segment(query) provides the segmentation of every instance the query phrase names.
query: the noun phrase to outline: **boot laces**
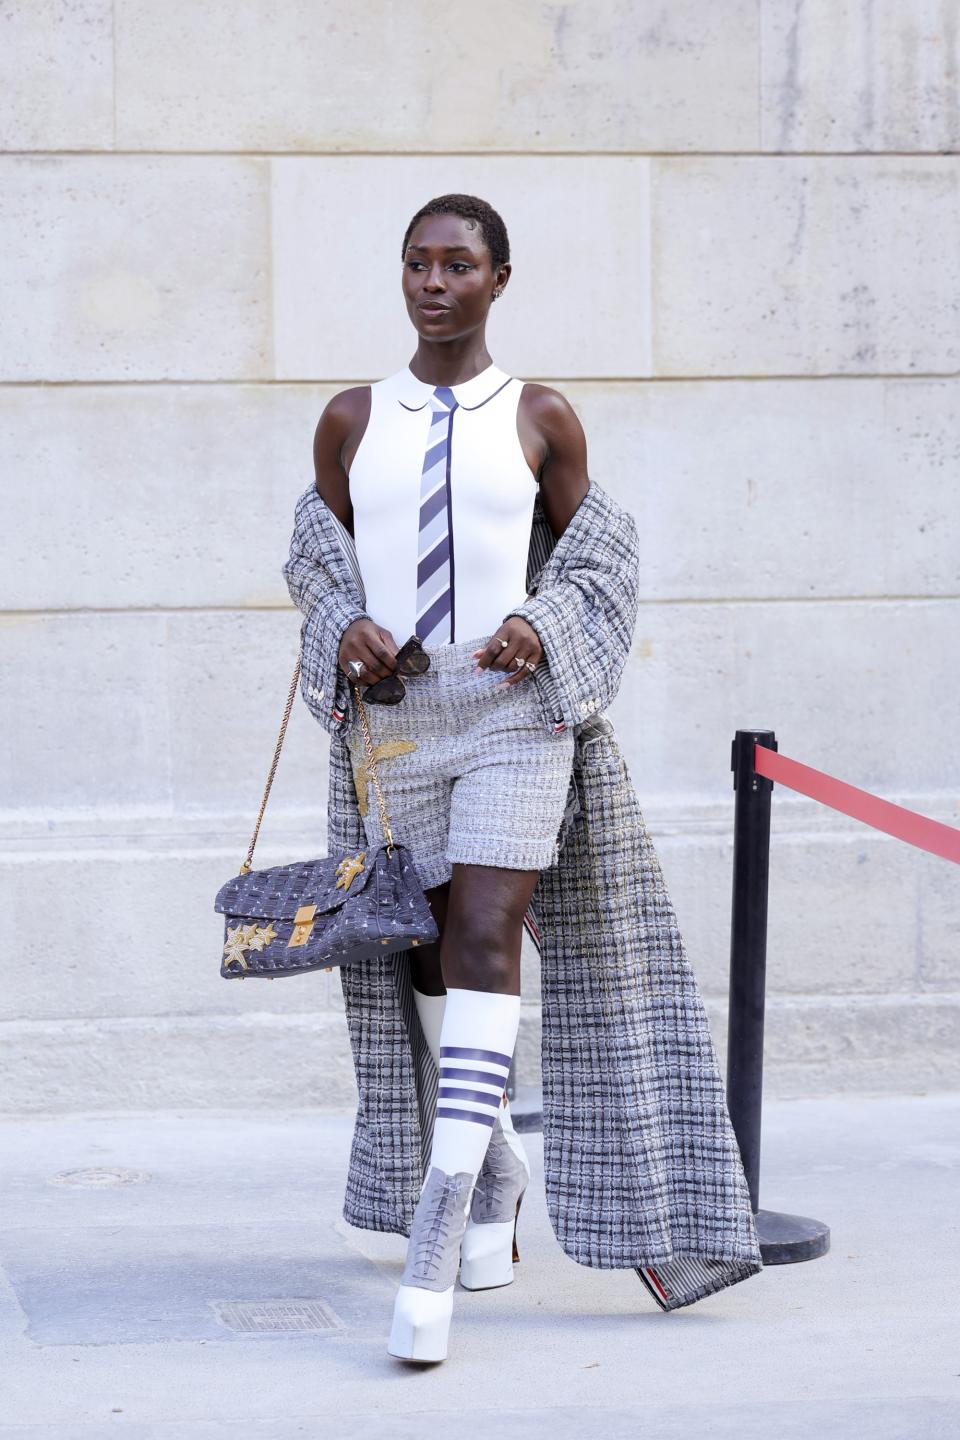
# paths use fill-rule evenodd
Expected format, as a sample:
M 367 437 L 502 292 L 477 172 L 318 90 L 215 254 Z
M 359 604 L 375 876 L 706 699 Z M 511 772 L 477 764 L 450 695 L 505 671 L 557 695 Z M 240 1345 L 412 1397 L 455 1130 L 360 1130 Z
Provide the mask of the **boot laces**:
M 417 1273 L 425 1278 L 433 1279 L 439 1266 L 443 1249 L 448 1239 L 450 1223 L 455 1206 L 460 1202 L 465 1183 L 459 1176 L 445 1176 L 442 1184 L 434 1189 L 428 1199 L 428 1212 L 425 1218 L 425 1233 L 418 1241 L 416 1259 Z
M 492 1137 L 486 1153 L 481 1186 L 478 1182 L 481 1204 L 488 1209 L 495 1206 L 499 1203 L 506 1180 L 503 1167 L 499 1163 L 504 1152 L 509 1146 L 505 1138 Z

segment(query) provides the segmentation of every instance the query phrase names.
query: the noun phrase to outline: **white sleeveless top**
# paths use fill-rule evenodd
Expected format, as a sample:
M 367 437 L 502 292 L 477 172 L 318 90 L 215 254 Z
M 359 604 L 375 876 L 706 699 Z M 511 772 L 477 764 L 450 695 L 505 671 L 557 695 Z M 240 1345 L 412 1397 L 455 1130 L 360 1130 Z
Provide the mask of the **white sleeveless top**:
M 517 431 L 517 407 L 524 383 L 491 364 L 473 379 L 451 387 L 458 404 L 453 413 L 450 446 L 450 531 L 454 561 L 452 568 L 454 642 L 493 635 L 508 611 L 524 602 L 533 510 L 538 484 L 524 456 Z M 417 378 L 408 367 L 371 385 L 370 419 L 349 470 L 349 487 L 358 560 L 365 587 L 367 613 L 391 633 L 398 647 L 415 632 L 421 476 L 432 416 L 429 398 L 436 386 Z

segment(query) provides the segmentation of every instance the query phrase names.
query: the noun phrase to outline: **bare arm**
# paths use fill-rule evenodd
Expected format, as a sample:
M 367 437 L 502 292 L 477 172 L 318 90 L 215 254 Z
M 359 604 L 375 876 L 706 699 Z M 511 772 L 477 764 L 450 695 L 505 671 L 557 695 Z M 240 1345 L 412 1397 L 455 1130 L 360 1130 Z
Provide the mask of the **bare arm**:
M 349 491 L 349 469 L 369 420 L 371 394 L 369 386 L 357 386 L 338 393 L 327 404 L 316 427 L 313 449 L 316 489 L 331 511 L 353 536 L 353 509 Z M 339 668 L 356 679 L 348 669 L 350 660 L 363 661 L 360 683 L 369 685 L 395 671 L 398 645 L 389 631 L 368 618 L 361 618 L 352 622 L 343 632 L 338 657 Z
M 526 383 L 521 396 L 519 423 L 526 446 L 541 457 L 538 477 L 544 510 L 555 536 L 559 539 L 587 491 L 589 484 L 587 469 L 587 443 L 581 424 L 571 405 L 560 392 L 541 384 Z
M 353 535 L 353 510 L 349 490 L 349 468 L 367 426 L 370 410 L 370 386 L 357 386 L 340 392 L 330 400 L 321 415 L 314 434 L 313 451 L 316 489 L 330 509 Z
M 540 458 L 538 480 L 545 514 L 557 540 L 562 535 L 589 488 L 586 439 L 580 422 L 569 402 L 557 390 L 528 382 L 521 393 L 518 417 L 518 431 L 525 453 Z M 518 656 L 535 664 L 540 663 L 544 653 L 539 634 L 522 616 L 509 616 L 499 627 L 485 649 L 474 653 L 479 668 L 494 668 L 513 672 L 501 684 L 508 685 L 522 683 L 532 674 L 527 667 L 516 669 L 515 661 Z M 505 647 L 500 644 L 501 638 L 508 642 Z

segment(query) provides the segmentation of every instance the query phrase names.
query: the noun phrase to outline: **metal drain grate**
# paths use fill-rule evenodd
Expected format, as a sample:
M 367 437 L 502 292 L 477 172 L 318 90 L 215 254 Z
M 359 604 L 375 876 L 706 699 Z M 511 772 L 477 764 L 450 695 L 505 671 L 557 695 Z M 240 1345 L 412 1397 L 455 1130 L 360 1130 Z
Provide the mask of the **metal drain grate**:
M 149 1178 L 147 1174 L 138 1170 L 114 1167 L 90 1167 L 60 1172 L 49 1178 L 49 1183 L 64 1186 L 91 1188 L 101 1188 L 143 1183 Z
M 316 1298 L 257 1301 L 210 1301 L 221 1323 L 238 1333 L 274 1333 L 315 1331 L 325 1331 L 344 1328 L 344 1322 L 325 1301 Z

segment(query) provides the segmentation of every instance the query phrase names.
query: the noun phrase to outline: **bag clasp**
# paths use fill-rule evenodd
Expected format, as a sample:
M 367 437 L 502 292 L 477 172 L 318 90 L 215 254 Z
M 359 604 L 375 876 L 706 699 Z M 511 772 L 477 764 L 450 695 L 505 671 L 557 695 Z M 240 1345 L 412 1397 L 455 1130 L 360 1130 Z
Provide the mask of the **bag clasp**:
M 299 947 L 305 945 L 309 940 L 317 908 L 316 904 L 301 905 L 297 910 L 294 919 L 294 927 L 287 944 L 287 948 Z

